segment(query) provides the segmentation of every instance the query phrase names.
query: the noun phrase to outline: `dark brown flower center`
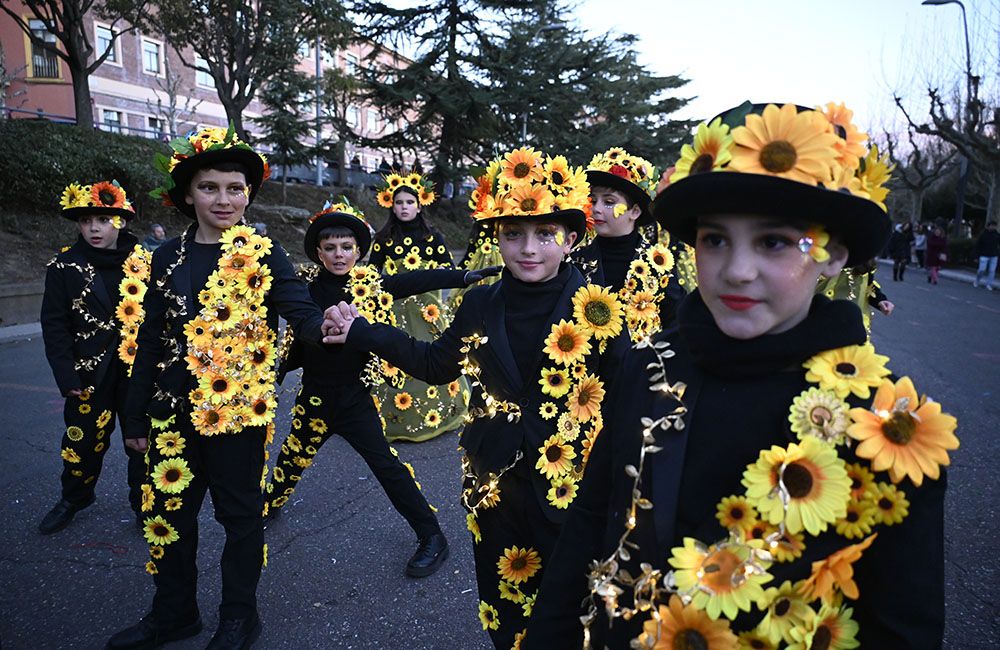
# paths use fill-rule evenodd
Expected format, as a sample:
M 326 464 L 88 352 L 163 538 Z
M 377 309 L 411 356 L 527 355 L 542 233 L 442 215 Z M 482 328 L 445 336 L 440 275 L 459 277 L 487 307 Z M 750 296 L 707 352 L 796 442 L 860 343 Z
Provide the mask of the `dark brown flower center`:
M 175 468 L 170 468 L 172 469 L 168 469 L 164 476 L 164 478 L 166 481 L 171 483 L 176 482 L 181 478 L 181 474 L 179 470 Z
M 247 281 L 249 287 L 256 289 L 260 287 L 263 283 L 263 279 L 260 275 L 254 274 L 249 277 Z
M 221 321 L 225 321 L 229 319 L 231 315 L 231 311 L 228 306 L 223 306 L 217 309 L 217 319 Z
M 228 382 L 224 379 L 217 379 L 213 381 L 212 386 L 213 391 L 218 392 L 225 392 L 228 387 Z
M 158 537 L 164 537 L 168 535 L 169 531 L 164 525 L 160 524 L 156 524 L 153 529 L 153 534 Z
M 788 171 L 793 168 L 797 160 L 797 153 L 795 147 L 786 141 L 780 140 L 776 140 L 769 143 L 762 148 L 759 158 L 761 165 L 768 171 L 772 173 L 783 173 Z
M 791 602 L 788 598 L 783 598 L 775 604 L 773 611 L 775 615 L 779 617 L 783 617 L 787 614 L 791 607 Z
M 127 292 L 132 295 L 137 295 L 139 292 L 139 288 L 135 285 L 131 284 L 127 286 Z
M 537 200 L 532 197 L 528 197 L 522 201 L 521 206 L 522 210 L 527 211 L 533 211 L 537 209 L 538 205 Z
M 236 269 L 241 269 L 244 267 L 245 263 L 244 259 L 240 257 L 235 257 L 232 262 L 232 267 Z
M 563 454 L 561 446 L 553 445 L 546 448 L 546 452 L 545 453 L 547 461 L 551 463 L 554 463 L 561 460 Z
M 587 303 L 584 308 L 584 314 L 587 320 L 592 324 L 599 326 L 605 326 L 610 322 L 612 313 L 609 305 L 602 301 L 592 300 Z
M 563 382 L 561 375 L 557 374 L 553 374 L 548 376 L 548 382 L 550 386 L 555 387 L 561 386 Z
M 883 510 L 887 511 L 891 511 L 894 506 L 893 502 L 889 498 L 883 497 L 878 500 L 878 507 Z
M 810 650 L 827 650 L 830 648 L 832 640 L 832 634 L 828 626 L 824 624 L 815 631 L 812 642 L 810 646 Z
M 525 162 L 521 162 L 516 164 L 513 171 L 513 175 L 517 178 L 522 178 L 526 177 L 531 172 L 531 166 Z
M 267 356 L 264 351 L 258 349 L 253 352 L 252 357 L 253 363 L 257 364 L 261 363 L 265 361 Z
M 737 506 L 738 507 L 733 507 L 730 511 L 730 517 L 734 520 L 740 520 L 744 519 L 746 513 L 742 508 Z
M 565 497 L 568 493 L 568 488 L 564 486 L 561 486 L 556 489 L 556 494 L 557 498 L 561 498 Z
M 557 346 L 560 351 L 565 352 L 571 351 L 575 348 L 576 338 L 571 334 L 561 334 L 557 341 Z
M 854 377 L 857 373 L 857 368 L 854 364 L 847 362 L 840 362 L 835 366 L 835 370 L 838 374 L 849 377 Z
M 699 631 L 692 629 L 684 629 L 675 635 L 673 641 L 673 650 L 708 650 L 709 645 L 706 639 Z
M 217 424 L 220 419 L 219 413 L 213 410 L 208 412 L 205 419 L 208 424 L 213 425 Z
M 713 168 L 715 161 L 715 157 L 708 153 L 702 153 L 692 162 L 689 173 L 691 175 L 707 172 Z
M 810 411 L 809 418 L 812 424 L 817 426 L 821 426 L 829 422 L 832 418 L 832 412 L 827 408 L 823 406 L 817 406 Z
M 583 390 L 579 393 L 577 401 L 579 405 L 584 406 L 589 403 L 592 398 L 591 392 L 588 390 Z
M 259 416 L 265 414 L 267 411 L 267 405 L 264 401 L 260 401 L 254 404 L 254 413 Z
M 557 171 L 553 171 L 551 174 L 551 179 L 554 185 L 561 185 L 564 181 L 564 177 L 561 173 Z
M 904 445 L 908 444 L 916 433 L 916 422 L 909 412 L 895 412 L 889 420 L 883 422 L 882 427 L 883 433 L 888 439 L 897 444 Z
M 846 520 L 850 523 L 855 523 L 860 520 L 860 516 L 857 511 L 852 509 L 847 512 L 846 516 Z
M 805 467 L 797 463 L 791 463 L 784 469 L 783 476 L 783 481 L 789 493 L 792 498 L 802 498 L 808 495 L 811 491 L 813 484 L 813 477 L 810 471 Z
M 103 205 L 112 205 L 116 202 L 116 198 L 113 192 L 106 190 L 101 190 L 99 193 L 99 198 Z
M 524 556 L 518 556 L 513 559 L 510 564 L 511 569 L 515 571 L 519 571 L 525 569 L 527 564 L 526 560 Z

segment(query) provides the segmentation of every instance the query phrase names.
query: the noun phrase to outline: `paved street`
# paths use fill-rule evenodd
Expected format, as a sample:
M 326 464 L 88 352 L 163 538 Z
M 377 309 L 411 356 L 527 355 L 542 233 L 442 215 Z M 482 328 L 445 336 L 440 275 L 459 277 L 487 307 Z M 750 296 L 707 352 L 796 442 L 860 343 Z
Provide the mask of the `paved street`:
M 402 457 L 411 462 L 452 543 L 452 557 L 437 575 L 417 581 L 403 577 L 403 567 L 414 547 L 414 538 L 356 454 L 338 437 L 329 442 L 307 474 L 284 517 L 267 530 L 270 558 L 258 595 L 265 626 L 260 648 L 434 648 L 463 650 L 489 646 L 478 622 L 469 538 L 457 499 L 458 455 L 454 436 L 416 445 L 397 445 Z M 0 460 L 0 641 L 5 649 L 100 648 L 111 633 L 143 616 L 152 596 L 152 580 L 142 572 L 148 548 L 134 527 L 125 499 L 123 454 L 114 447 L 108 455 L 96 504 L 80 514 L 69 529 L 45 538 L 34 531 L 38 520 L 57 498 L 62 403 L 43 357 L 41 339 L 0 344 Z M 997 425 L 1000 421 L 1000 291 L 991 294 L 948 279 L 933 288 L 913 270 L 905 284 L 886 281 L 883 289 L 898 306 L 892 318 L 875 317 L 875 343 L 897 373 L 915 376 L 918 390 L 929 394 L 959 418 L 962 447 L 955 455 L 949 482 L 947 520 L 948 648 L 996 648 L 1000 642 L 1000 549 L 995 528 L 1000 520 L 1000 492 L 995 465 L 1000 459 Z M 203 648 L 215 627 L 219 587 L 218 560 L 223 535 L 208 506 L 203 511 L 200 600 L 206 630 L 196 639 L 170 647 Z M 287 432 L 287 415 L 279 421 L 279 433 Z

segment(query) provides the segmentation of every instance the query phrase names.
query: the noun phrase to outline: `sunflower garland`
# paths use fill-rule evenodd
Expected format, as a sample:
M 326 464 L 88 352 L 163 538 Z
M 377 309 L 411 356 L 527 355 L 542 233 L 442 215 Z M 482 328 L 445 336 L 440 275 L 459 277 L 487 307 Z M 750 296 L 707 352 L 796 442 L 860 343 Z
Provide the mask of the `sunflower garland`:
M 418 173 L 414 172 L 404 176 L 396 173 L 384 176 L 382 181 L 376 188 L 376 195 L 379 206 L 390 209 L 393 205 L 395 192 L 401 188 L 409 189 L 416 195 L 420 206 L 428 206 L 436 200 L 433 182 Z
M 145 317 L 145 313 L 141 303 L 145 295 L 150 275 L 152 253 L 137 244 L 122 266 L 125 276 L 119 286 L 120 300 L 116 308 L 116 316 L 121 324 L 120 333 L 121 340 L 118 349 L 118 356 L 127 368 L 127 375 L 131 375 L 138 347 L 137 340 L 138 331 Z

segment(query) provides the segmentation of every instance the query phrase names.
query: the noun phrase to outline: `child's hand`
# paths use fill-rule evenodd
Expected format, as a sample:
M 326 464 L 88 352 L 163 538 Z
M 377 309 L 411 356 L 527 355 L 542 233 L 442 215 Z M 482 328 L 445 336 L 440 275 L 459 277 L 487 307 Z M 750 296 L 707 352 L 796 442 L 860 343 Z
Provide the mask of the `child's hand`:
M 67 396 L 72 397 L 79 397 L 83 393 L 82 389 L 72 389 L 67 392 Z
M 884 315 L 889 316 L 893 312 L 894 308 L 894 303 L 887 300 L 883 300 L 878 303 L 878 308 Z
M 124 442 L 125 446 L 139 452 L 145 452 L 148 445 L 148 438 L 125 438 Z
M 491 266 L 486 268 L 468 271 L 464 277 L 464 281 L 467 286 L 474 284 L 488 277 L 496 276 L 502 271 L 503 267 L 501 266 Z
M 329 344 L 343 344 L 346 340 L 351 325 L 354 319 L 360 316 L 355 306 L 344 302 L 329 307 L 324 314 L 325 318 L 322 328 L 324 335 L 323 342 Z

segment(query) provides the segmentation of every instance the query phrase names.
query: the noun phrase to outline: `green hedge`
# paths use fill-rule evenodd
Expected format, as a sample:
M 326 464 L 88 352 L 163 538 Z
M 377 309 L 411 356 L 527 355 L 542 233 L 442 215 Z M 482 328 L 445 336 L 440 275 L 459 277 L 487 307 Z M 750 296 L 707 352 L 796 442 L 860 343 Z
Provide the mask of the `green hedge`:
M 169 151 L 166 144 L 144 138 L 82 129 L 74 126 L 33 119 L 0 120 L 0 179 L 0 209 L 39 210 L 48 213 L 58 209 L 61 192 L 70 182 L 91 182 L 96 180 L 117 179 L 126 189 L 132 202 L 146 207 L 154 201 L 147 196 L 149 191 L 161 183 L 159 175 L 152 167 L 154 153 Z
M 948 266 L 972 265 L 974 266 L 978 263 L 978 259 L 974 254 L 975 240 L 970 238 L 968 239 L 950 239 L 947 244 Z

